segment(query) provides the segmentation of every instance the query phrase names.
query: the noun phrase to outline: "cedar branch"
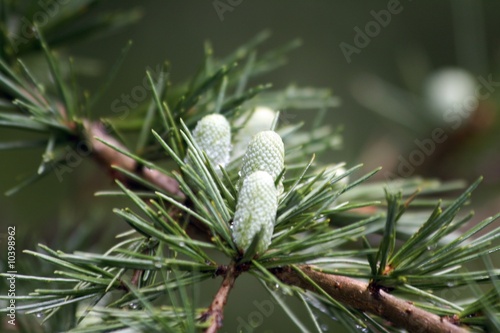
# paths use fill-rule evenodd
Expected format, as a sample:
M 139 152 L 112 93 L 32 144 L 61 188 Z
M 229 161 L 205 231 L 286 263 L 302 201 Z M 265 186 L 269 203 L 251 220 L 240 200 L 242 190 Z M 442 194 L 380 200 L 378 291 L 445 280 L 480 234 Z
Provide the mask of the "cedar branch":
M 111 167 L 118 166 L 130 172 L 134 172 L 171 195 L 178 197 L 184 201 L 185 195 L 180 189 L 178 182 L 174 179 L 156 170 L 147 168 L 138 164 L 135 160 L 115 150 L 96 139 L 97 137 L 123 150 L 128 150 L 119 141 L 112 136 L 108 134 L 103 124 L 99 122 L 84 121 L 86 139 L 89 145 L 95 159 L 102 165 L 107 168 L 113 177 L 125 182 L 128 182 Z
M 353 308 L 379 316 L 387 320 L 397 327 L 403 328 L 412 333 L 465 333 L 469 331 L 453 324 L 450 320 L 428 312 L 415 306 L 410 302 L 395 297 L 379 289 L 369 288 L 369 284 L 347 277 L 323 273 L 308 265 L 304 265 L 299 267 L 302 272 L 333 298 L 343 304 Z M 285 268 L 275 269 L 273 272 L 282 282 L 312 291 L 317 291 L 301 274 L 290 267 L 283 267 Z
M 199 318 L 203 321 L 211 320 L 209 326 L 205 329 L 204 333 L 215 333 L 222 327 L 223 323 L 223 315 L 224 307 L 227 302 L 228 297 L 230 291 L 234 285 L 236 279 L 240 273 L 236 268 L 236 263 L 232 263 L 227 267 L 223 281 L 210 306 L 206 312 Z
M 411 333 L 465 333 L 467 330 L 454 324 L 449 320 L 416 307 L 410 302 L 399 299 L 381 290 L 371 290 L 368 284 L 348 277 L 323 273 L 308 265 L 304 265 L 299 267 L 305 274 L 333 298 L 345 305 L 379 316 L 389 321 L 394 325 L 405 329 Z M 154 170 L 147 169 L 137 165 L 136 161 L 124 155 L 95 139 L 97 137 L 125 150 L 122 144 L 106 132 L 104 126 L 98 122 L 85 122 L 86 135 L 96 159 L 117 177 L 112 171 L 111 166 L 116 165 L 128 171 L 138 173 L 167 192 L 181 198 L 186 198 L 175 180 Z M 205 333 L 216 333 L 222 326 L 224 305 L 239 273 L 235 264 L 231 264 L 225 273 L 224 279 L 208 310 L 200 318 L 203 322 L 212 319 Z M 316 291 L 314 286 L 305 280 L 300 274 L 289 267 L 285 267 L 272 271 L 282 282 L 312 291 Z M 194 230 L 188 230 L 189 235 Z

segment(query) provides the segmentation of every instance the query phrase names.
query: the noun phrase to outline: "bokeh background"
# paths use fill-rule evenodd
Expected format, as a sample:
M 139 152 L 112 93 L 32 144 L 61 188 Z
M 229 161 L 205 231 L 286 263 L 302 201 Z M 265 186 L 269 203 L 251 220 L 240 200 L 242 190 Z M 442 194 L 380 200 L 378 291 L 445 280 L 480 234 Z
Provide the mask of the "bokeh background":
M 171 78 L 174 85 L 195 73 L 203 59 L 203 43 L 210 39 L 216 56 L 224 56 L 263 30 L 271 30 L 272 36 L 262 47 L 263 52 L 297 38 L 302 41 L 302 46 L 290 53 L 286 65 L 259 78 L 256 82 L 272 83 L 275 88 L 284 88 L 290 85 L 327 88 L 342 101 L 339 107 L 328 110 L 327 121 L 335 126 L 343 124 L 344 141 L 342 150 L 328 152 L 320 157 L 325 162 L 345 162 L 350 166 L 363 162 L 367 171 L 379 166 L 385 167 L 377 177 L 381 180 L 396 176 L 421 175 L 432 178 L 473 180 L 482 174 L 486 178 L 473 197 L 472 206 L 476 213 L 475 222 L 497 213 L 500 206 L 500 124 L 498 112 L 500 100 L 500 28 L 498 21 L 500 2 L 471 0 L 439 1 L 327 1 L 287 1 L 241 0 L 199 1 L 125 1 L 109 2 L 90 11 L 89 15 L 104 9 L 138 7 L 143 17 L 139 22 L 111 35 L 72 44 L 63 51 L 91 64 L 92 70 L 81 79 L 81 85 L 91 92 L 96 89 L 128 40 L 133 40 L 133 46 L 112 86 L 96 108 L 96 115 L 110 115 L 112 102 L 142 82 L 146 68 L 154 68 L 168 60 L 171 65 Z M 110 179 L 90 161 L 85 160 L 71 173 L 65 174 L 62 182 L 53 174 L 12 197 L 0 196 L 0 221 L 3 226 L 15 225 L 18 231 L 18 249 L 33 249 L 38 242 L 69 252 L 77 249 L 92 251 L 104 248 L 125 225 L 110 213 L 112 207 L 122 207 L 118 199 L 94 198 L 93 192 L 112 187 Z M 270 298 L 251 277 L 240 281 L 228 305 L 224 331 L 233 332 L 241 322 L 237 316 L 247 321 L 256 307 L 253 301 L 262 302 Z M 26 150 L 19 152 L 0 152 L 0 190 L 4 192 L 35 171 L 38 166 L 41 150 Z M 403 175 L 398 170 L 403 162 L 418 157 L 416 140 L 426 143 L 436 129 L 441 129 L 448 137 L 443 143 L 436 143 L 433 152 L 425 155 L 421 165 L 412 165 L 415 170 Z M 258 328 L 258 332 L 297 331 L 293 326 L 286 326 L 285 315 L 276 307 Z M 290 121 L 309 121 L 311 113 L 298 110 L 283 110 Z M 27 138 L 23 133 L 1 130 L 0 139 Z M 460 123 L 444 120 L 444 114 L 461 111 Z M 394 11 L 377 30 L 375 16 Z M 473 98 L 478 84 L 487 97 Z M 213 288 L 199 296 L 207 301 Z M 358 49 L 347 57 L 345 51 L 350 47 Z M 39 267 L 49 273 L 54 267 Z M 19 251 L 18 263 L 25 258 Z M 360 30 L 368 37 L 358 37 Z

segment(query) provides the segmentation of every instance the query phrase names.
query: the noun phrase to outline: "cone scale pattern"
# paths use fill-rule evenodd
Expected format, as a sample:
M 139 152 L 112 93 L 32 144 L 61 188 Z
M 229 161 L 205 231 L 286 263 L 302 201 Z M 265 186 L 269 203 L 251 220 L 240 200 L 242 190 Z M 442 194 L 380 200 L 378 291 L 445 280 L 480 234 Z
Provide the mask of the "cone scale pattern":
M 262 230 L 262 235 L 257 245 L 256 252 L 258 254 L 264 253 L 270 245 L 273 232 L 278 204 L 278 197 L 273 178 L 270 174 L 264 171 L 256 171 L 244 179 L 239 195 L 233 222 L 233 238 L 237 246 L 242 252 L 246 252 L 251 244 L 255 236 Z
M 195 143 L 200 150 L 205 152 L 209 160 L 216 170 L 220 171 L 218 165 L 225 166 L 229 161 L 231 146 L 231 131 L 230 124 L 224 116 L 217 114 L 213 114 L 204 117 L 199 121 L 192 133 L 193 138 Z M 194 166 L 188 154 L 186 157 L 186 163 Z
M 275 131 L 263 131 L 256 134 L 251 140 L 248 146 L 245 154 L 243 158 L 243 164 L 240 173 L 240 187 L 247 176 L 257 171 L 265 171 L 271 175 L 274 182 L 283 170 L 284 166 L 284 145 L 280 136 Z M 278 186 L 278 190 L 281 194 L 283 188 L 280 179 Z

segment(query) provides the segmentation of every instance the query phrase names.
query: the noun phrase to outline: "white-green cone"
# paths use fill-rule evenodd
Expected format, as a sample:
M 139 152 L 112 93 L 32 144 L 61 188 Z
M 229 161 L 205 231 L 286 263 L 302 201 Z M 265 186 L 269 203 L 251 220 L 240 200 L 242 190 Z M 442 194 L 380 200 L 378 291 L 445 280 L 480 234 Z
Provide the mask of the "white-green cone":
M 248 146 L 245 154 L 243 158 L 243 162 L 240 174 L 240 186 L 247 176 L 257 171 L 265 171 L 271 175 L 274 182 L 284 169 L 284 145 L 280 136 L 275 131 L 262 131 L 253 136 Z M 283 189 L 281 178 L 277 187 L 280 194 Z
M 220 171 L 218 165 L 225 166 L 229 161 L 231 146 L 231 130 L 230 125 L 226 118 L 219 114 L 212 114 L 204 117 L 199 121 L 192 133 L 193 138 L 195 143 L 200 150 L 205 152 L 209 160 L 216 170 Z M 194 166 L 187 154 L 185 161 L 189 164 L 194 167 Z
M 235 142 L 233 152 L 233 156 L 238 157 L 244 154 L 246 148 L 249 142 L 254 135 L 261 131 L 269 130 L 271 127 L 276 116 L 276 112 L 268 107 L 263 106 L 259 106 L 255 108 L 255 109 L 249 119 L 247 121 L 247 115 L 243 115 L 235 121 L 235 126 L 240 126 L 245 125 L 239 131 L 235 138 Z M 247 122 L 244 124 L 245 120 Z
M 256 248 L 256 253 L 261 254 L 265 252 L 269 246 L 273 232 L 278 204 L 277 192 L 273 178 L 270 174 L 264 171 L 256 171 L 245 178 L 242 186 L 240 190 L 232 227 L 234 241 L 240 250 L 246 252 L 251 244 L 255 236 L 262 230 L 262 234 Z
M 434 111 L 436 121 L 442 122 L 450 117 L 454 114 L 458 115 L 462 118 L 467 118 L 477 106 L 478 101 L 478 97 L 476 92 L 477 84 L 474 77 L 470 73 L 465 70 L 460 68 L 450 67 L 433 72 L 425 81 L 424 92 L 425 99 L 432 111 Z
M 348 185 L 349 183 L 349 176 L 347 176 L 339 180 L 336 184 L 343 187 Z M 336 169 L 335 174 L 337 176 L 341 176 L 346 173 L 346 169 L 344 167 L 340 167 Z

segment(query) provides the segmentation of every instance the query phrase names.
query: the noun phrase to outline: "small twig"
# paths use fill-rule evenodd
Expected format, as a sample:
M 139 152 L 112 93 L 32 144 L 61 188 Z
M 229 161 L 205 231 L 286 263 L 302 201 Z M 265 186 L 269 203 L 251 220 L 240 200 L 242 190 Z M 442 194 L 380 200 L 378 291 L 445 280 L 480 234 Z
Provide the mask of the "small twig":
M 130 282 L 132 286 L 137 287 L 139 285 L 139 281 L 144 270 L 135 269 L 133 273 Z
M 118 166 L 130 172 L 134 172 L 137 167 L 136 161 L 133 159 L 106 145 L 95 138 L 98 137 L 107 142 L 123 150 L 127 150 L 127 148 L 112 136 L 108 134 L 103 124 L 99 122 L 84 121 L 85 135 L 86 140 L 93 155 L 96 160 L 110 170 L 112 165 Z
M 300 267 L 301 271 L 315 283 L 333 298 L 343 304 L 365 312 L 377 315 L 387 320 L 397 327 L 406 329 L 409 333 L 465 333 L 469 331 L 453 324 L 447 319 L 426 311 L 415 306 L 411 302 L 400 299 L 393 296 L 380 289 L 374 290 L 370 288 L 368 284 L 348 277 L 324 273 L 314 270 L 312 266 L 305 265 Z M 285 267 L 272 271 L 282 282 L 300 287 L 307 290 L 313 291 L 317 291 L 301 274 L 290 267 Z
M 123 150 L 128 149 L 112 136 L 108 134 L 103 124 L 99 122 L 84 121 L 85 132 L 85 136 L 95 159 L 109 171 L 113 177 L 118 179 L 123 182 L 127 182 L 126 178 L 110 167 L 117 166 L 130 172 L 134 172 L 150 182 L 168 193 L 181 199 L 185 198 L 184 194 L 180 189 L 178 182 L 174 179 L 156 170 L 147 168 L 138 164 L 135 160 L 115 150 L 96 139 L 97 137 Z
M 228 299 L 229 293 L 232 288 L 237 277 L 240 273 L 236 268 L 236 263 L 231 263 L 227 268 L 223 281 L 210 306 L 206 312 L 202 315 L 200 319 L 204 321 L 210 320 L 210 325 L 205 329 L 204 333 L 214 333 L 218 331 L 223 325 L 223 315 L 224 307 Z

